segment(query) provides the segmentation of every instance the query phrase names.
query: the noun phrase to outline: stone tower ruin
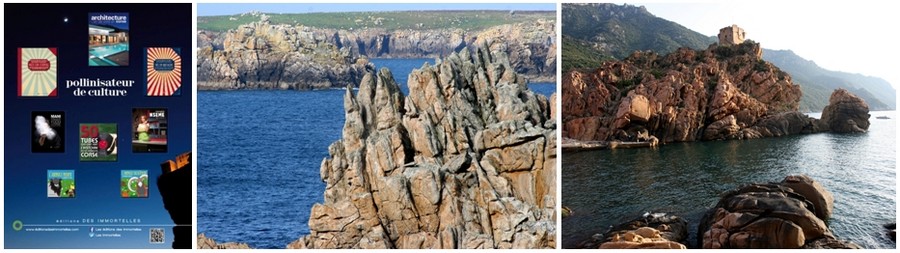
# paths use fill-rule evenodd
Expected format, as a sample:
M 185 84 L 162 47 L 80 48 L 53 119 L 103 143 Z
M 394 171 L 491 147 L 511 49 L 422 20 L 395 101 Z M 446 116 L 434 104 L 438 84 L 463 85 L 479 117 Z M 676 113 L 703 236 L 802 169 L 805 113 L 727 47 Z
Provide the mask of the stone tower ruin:
M 721 46 L 727 46 L 741 44 L 745 39 L 745 31 L 741 28 L 734 24 L 720 29 L 718 36 L 719 44 Z

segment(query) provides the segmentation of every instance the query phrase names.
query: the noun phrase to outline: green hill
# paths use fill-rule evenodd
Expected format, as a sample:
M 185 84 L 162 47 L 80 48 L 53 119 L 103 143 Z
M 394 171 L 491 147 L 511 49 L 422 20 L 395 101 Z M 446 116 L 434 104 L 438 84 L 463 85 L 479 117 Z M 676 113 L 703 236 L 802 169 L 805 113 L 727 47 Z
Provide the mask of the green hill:
M 343 29 L 350 29 L 383 28 L 388 30 L 401 29 L 428 30 L 453 27 L 468 30 L 479 30 L 498 25 L 545 19 L 556 19 L 556 13 L 552 11 L 518 11 L 474 10 L 472 11 L 404 11 L 382 12 L 345 12 L 323 13 L 266 13 L 252 12 L 232 15 L 212 16 L 199 16 L 197 22 L 198 30 L 221 32 L 236 28 L 240 25 L 260 20 L 260 15 L 267 15 L 272 24 L 282 24 L 311 26 L 320 28 Z
M 649 50 L 662 54 L 671 52 L 681 47 L 690 47 L 696 49 L 706 49 L 713 40 L 701 34 L 692 31 L 676 23 L 655 16 L 648 12 L 643 6 L 621 5 L 603 3 L 599 4 L 562 4 L 563 70 L 567 71 L 573 68 L 590 68 L 605 60 L 614 59 L 622 59 L 637 50 Z

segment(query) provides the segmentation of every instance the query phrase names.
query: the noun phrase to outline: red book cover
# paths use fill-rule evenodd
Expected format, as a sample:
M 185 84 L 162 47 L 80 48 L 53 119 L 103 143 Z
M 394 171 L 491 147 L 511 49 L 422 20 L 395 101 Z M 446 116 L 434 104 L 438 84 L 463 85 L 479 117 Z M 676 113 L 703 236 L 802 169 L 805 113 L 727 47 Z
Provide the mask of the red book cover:
M 18 48 L 17 56 L 18 60 L 17 69 L 17 95 L 21 97 L 56 97 L 57 91 L 57 73 L 58 69 L 57 62 L 57 48 Z

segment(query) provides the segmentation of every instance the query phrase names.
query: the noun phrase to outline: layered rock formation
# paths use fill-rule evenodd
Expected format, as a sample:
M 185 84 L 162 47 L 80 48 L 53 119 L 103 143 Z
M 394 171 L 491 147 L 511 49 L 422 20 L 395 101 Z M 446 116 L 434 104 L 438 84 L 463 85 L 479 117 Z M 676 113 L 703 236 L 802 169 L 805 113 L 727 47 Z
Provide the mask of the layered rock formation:
M 825 107 L 822 113 L 821 123 L 822 127 L 833 132 L 845 133 L 854 132 L 866 132 L 869 126 L 869 108 L 867 103 L 857 96 L 844 89 L 837 89 L 832 94 L 829 100 L 829 105 Z
M 456 28 L 414 30 L 410 29 L 394 30 L 375 28 L 360 30 L 325 29 L 301 26 L 274 25 L 279 31 L 272 43 L 279 44 L 277 40 L 285 34 L 296 38 L 287 42 L 302 45 L 324 45 L 333 46 L 339 56 L 350 59 L 369 58 L 438 58 L 447 56 L 464 48 L 476 48 L 486 44 L 491 50 L 504 52 L 510 57 L 510 65 L 516 72 L 533 81 L 555 82 L 556 70 L 556 58 L 555 21 L 539 19 L 533 22 L 506 24 L 473 31 Z M 247 34 L 248 27 L 258 27 L 260 23 L 254 23 L 223 34 L 202 30 L 198 35 L 198 46 L 202 49 L 198 59 L 202 64 L 204 59 L 215 59 L 216 56 L 204 51 L 228 50 L 229 40 L 228 36 L 244 38 L 240 34 Z M 318 49 L 322 55 L 336 54 L 329 52 L 331 48 Z M 238 40 L 237 45 L 250 43 Z M 209 69 L 222 70 L 229 74 L 228 69 Z M 231 50 L 240 51 L 244 47 Z M 343 86 L 339 81 L 335 86 Z M 252 63 L 246 59 L 243 63 Z M 270 38 L 263 36 L 266 41 Z
M 367 69 L 373 66 L 366 60 L 352 57 L 348 50 L 341 50 L 333 44 L 316 39 L 310 28 L 271 24 L 264 15 L 262 20 L 238 27 L 223 34 L 212 34 L 201 31 L 198 35 L 198 45 L 202 46 L 198 53 L 198 88 L 202 90 L 217 89 L 231 90 L 236 89 L 309 89 L 352 86 L 358 83 Z
M 346 118 L 342 138 L 329 146 L 330 157 L 323 160 L 320 171 L 322 179 L 326 184 L 323 203 L 318 203 L 312 208 L 309 220 L 310 234 L 290 243 L 289 248 L 555 248 L 555 174 L 556 145 L 555 128 L 547 99 L 531 92 L 503 52 L 490 52 L 485 45 L 472 53 L 467 49 L 451 55 L 432 66 L 426 65 L 410 74 L 408 81 L 409 95 L 404 96 L 388 70 L 365 74 L 355 95 L 349 89 L 344 99 Z
M 789 75 L 761 59 L 761 49 L 758 43 L 747 41 L 743 44 L 732 46 L 711 45 L 708 49 L 700 51 L 683 48 L 663 57 L 651 52 L 636 52 L 622 61 L 606 62 L 592 72 L 572 71 L 563 76 L 563 137 L 584 141 L 631 141 L 647 133 L 644 139 L 656 138 L 661 143 L 707 140 L 758 138 L 817 132 L 834 127 L 822 128 L 818 121 L 797 111 L 801 95 L 800 87 L 792 82 Z M 859 102 L 844 95 L 838 95 L 839 110 L 855 117 L 867 116 L 867 107 L 849 106 Z M 839 116 L 844 123 L 850 116 Z M 858 120 L 853 120 L 858 127 L 864 124 Z
M 688 235 L 687 222 L 683 219 L 673 215 L 662 213 L 647 213 L 641 217 L 611 228 L 605 235 L 599 246 L 600 249 L 686 249 L 685 243 Z
M 835 239 L 826 223 L 833 210 L 833 197 L 822 185 L 806 176 L 786 176 L 780 183 L 759 183 L 751 184 L 726 192 L 717 204 L 704 215 L 699 227 L 698 244 L 705 248 L 860 248 L 856 244 Z

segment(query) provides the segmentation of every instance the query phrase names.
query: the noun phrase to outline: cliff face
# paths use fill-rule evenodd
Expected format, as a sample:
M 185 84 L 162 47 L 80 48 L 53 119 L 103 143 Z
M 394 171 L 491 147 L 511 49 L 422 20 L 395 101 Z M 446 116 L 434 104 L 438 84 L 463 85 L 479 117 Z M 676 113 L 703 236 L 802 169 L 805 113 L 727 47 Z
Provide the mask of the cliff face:
M 192 166 L 192 154 L 190 151 L 177 156 L 174 160 L 169 160 L 161 163 L 162 174 L 157 179 L 157 186 L 161 196 L 165 208 L 176 226 L 172 228 L 173 233 L 172 248 L 177 249 L 191 249 L 192 225 L 194 216 L 191 209 L 192 203 L 191 194 L 185 194 L 191 192 Z
M 268 42 L 280 44 L 280 38 L 297 30 L 298 39 L 286 41 L 293 44 L 316 44 L 323 43 L 334 47 L 324 49 L 324 55 L 337 54 L 334 61 L 339 62 L 339 58 L 356 59 L 362 56 L 370 58 L 438 58 L 447 56 L 464 48 L 475 48 L 486 44 L 491 50 L 506 52 L 510 59 L 510 66 L 528 79 L 555 82 L 556 60 L 555 22 L 540 19 L 533 22 L 516 23 L 496 26 L 481 30 L 471 31 L 461 29 L 389 30 L 382 28 L 374 28 L 359 30 L 323 29 L 301 26 L 278 25 L 274 27 L 288 32 L 278 31 L 277 36 L 261 36 Z M 249 44 L 242 35 L 247 34 L 248 27 L 246 25 L 233 32 L 221 33 L 202 31 L 198 36 L 198 42 L 201 52 L 232 48 L 231 52 L 240 52 L 247 51 L 248 47 L 229 47 L 230 42 L 228 35 L 238 40 L 237 45 Z M 211 58 L 217 56 L 210 53 L 201 53 L 198 57 L 202 63 L 205 58 Z M 255 58 L 251 56 L 242 62 L 252 64 Z M 228 69 L 207 69 L 214 71 L 223 71 L 229 73 Z M 337 53 L 326 51 L 337 49 Z M 250 24 L 251 28 L 259 24 Z M 269 31 L 260 31 L 264 34 Z
M 740 45 L 730 46 L 713 46 L 701 51 L 683 48 L 665 56 L 660 56 L 650 52 L 636 52 L 622 61 L 605 62 L 593 72 L 571 71 L 563 77 L 563 137 L 581 140 L 639 140 L 654 136 L 663 143 L 702 140 L 759 138 L 820 131 L 818 121 L 797 112 L 801 95 L 800 87 L 792 82 L 789 75 L 761 59 L 761 49 L 757 43 L 748 41 Z
M 367 61 L 354 59 L 348 51 L 340 49 L 328 42 L 316 39 L 308 28 L 283 25 L 272 25 L 265 19 L 242 26 L 223 34 L 211 34 L 203 32 L 198 33 L 198 45 L 202 47 L 198 53 L 198 89 L 307 89 L 337 87 L 344 87 L 358 83 L 367 68 L 371 68 Z
M 492 51 L 499 51 L 506 52 L 515 71 L 528 77 L 555 80 L 556 61 L 555 26 L 555 21 L 538 20 L 533 23 L 519 23 L 496 26 L 483 30 L 471 32 L 460 29 L 419 30 L 401 30 L 387 31 L 383 29 L 369 29 L 359 32 L 353 32 L 345 30 L 324 30 L 323 34 L 329 35 L 329 42 L 349 50 L 353 55 L 363 55 L 373 58 L 377 57 L 392 58 L 439 58 L 460 50 L 466 47 L 473 48 L 487 44 Z
M 355 95 L 349 89 L 344 100 L 346 118 L 342 138 L 329 146 L 330 157 L 323 160 L 320 173 L 325 184 L 324 202 L 313 206 L 309 220 L 310 234 L 290 244 L 291 248 L 555 248 L 555 127 L 546 98 L 528 91 L 524 79 L 517 74 L 504 53 L 492 53 L 483 47 L 470 54 L 468 49 L 452 55 L 432 66 L 427 65 L 409 75 L 409 96 L 404 96 L 388 70 L 365 74 Z

